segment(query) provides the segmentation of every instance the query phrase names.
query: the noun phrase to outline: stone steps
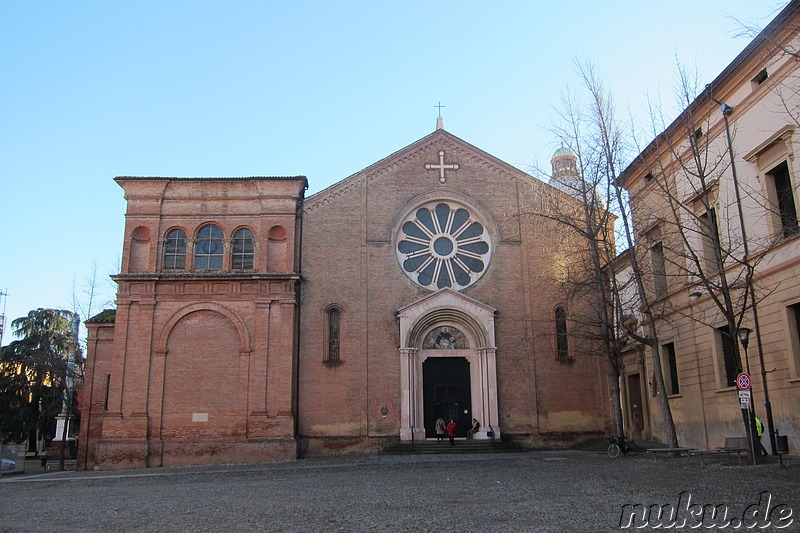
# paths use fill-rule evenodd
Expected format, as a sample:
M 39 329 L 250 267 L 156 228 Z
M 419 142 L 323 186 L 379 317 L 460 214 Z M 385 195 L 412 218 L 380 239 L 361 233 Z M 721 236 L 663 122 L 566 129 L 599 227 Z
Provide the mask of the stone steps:
M 609 437 L 604 437 L 600 438 L 596 438 L 587 440 L 579 443 L 571 448 L 575 450 L 587 451 L 606 452 L 611 443 L 610 442 Z
M 439 454 L 478 454 L 522 452 L 523 448 L 515 443 L 504 441 L 496 441 L 456 439 L 455 444 L 451 446 L 448 439 L 442 441 L 430 440 L 410 442 L 397 442 L 389 445 L 383 449 L 381 453 L 391 455 L 416 455 Z

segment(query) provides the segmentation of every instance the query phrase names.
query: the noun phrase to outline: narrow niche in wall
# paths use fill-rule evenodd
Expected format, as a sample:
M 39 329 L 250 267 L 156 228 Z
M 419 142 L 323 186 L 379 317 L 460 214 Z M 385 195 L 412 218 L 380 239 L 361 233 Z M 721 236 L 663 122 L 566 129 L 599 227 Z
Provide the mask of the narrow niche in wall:
M 275 226 L 270 229 L 268 239 L 267 262 L 268 271 L 275 272 L 287 272 L 287 231 L 281 226 Z
M 151 241 L 151 235 L 149 229 L 143 226 L 139 226 L 133 230 L 131 237 L 130 251 L 130 255 L 128 268 L 129 272 L 144 272 L 148 271 Z

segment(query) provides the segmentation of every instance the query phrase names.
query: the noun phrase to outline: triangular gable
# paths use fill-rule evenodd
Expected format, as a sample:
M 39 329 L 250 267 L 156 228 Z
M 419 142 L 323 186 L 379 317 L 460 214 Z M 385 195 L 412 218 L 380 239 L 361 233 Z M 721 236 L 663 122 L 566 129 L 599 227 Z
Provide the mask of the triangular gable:
M 491 170 L 513 177 L 521 179 L 531 187 L 540 187 L 542 193 L 555 191 L 570 201 L 578 201 L 569 194 L 509 164 L 443 129 L 439 129 L 351 175 L 306 198 L 304 202 L 304 209 L 312 209 L 352 189 L 357 188 L 364 179 L 372 179 L 413 156 L 420 151 L 438 144 L 443 144 L 459 148 L 468 152 Z
M 438 144 L 444 144 L 457 147 L 468 152 L 492 170 L 506 174 L 514 177 L 526 179 L 543 186 L 547 184 L 450 133 L 445 130 L 440 129 L 414 142 L 365 168 L 322 190 L 306 198 L 304 204 L 307 210 L 312 208 L 355 187 L 364 179 L 370 179 L 375 177 L 415 155 L 420 151 Z
M 453 303 L 457 303 L 461 307 L 474 307 L 479 309 L 483 312 L 493 314 L 497 311 L 495 308 L 483 303 L 478 300 L 448 288 L 444 288 L 440 290 L 426 295 L 402 307 L 397 310 L 398 315 L 416 307 L 434 308 L 444 305 L 452 306 Z

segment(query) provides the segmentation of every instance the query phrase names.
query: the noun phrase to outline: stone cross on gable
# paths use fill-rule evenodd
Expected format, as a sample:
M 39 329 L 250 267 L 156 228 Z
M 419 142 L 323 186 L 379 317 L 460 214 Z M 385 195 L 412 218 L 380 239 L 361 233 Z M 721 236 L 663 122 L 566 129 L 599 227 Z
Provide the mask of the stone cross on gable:
M 445 151 L 439 151 L 439 164 L 425 164 L 425 168 L 428 170 L 434 169 L 438 169 L 440 174 L 439 180 L 442 184 L 446 181 L 445 170 L 458 170 L 459 166 L 458 164 L 445 164 L 444 159 Z

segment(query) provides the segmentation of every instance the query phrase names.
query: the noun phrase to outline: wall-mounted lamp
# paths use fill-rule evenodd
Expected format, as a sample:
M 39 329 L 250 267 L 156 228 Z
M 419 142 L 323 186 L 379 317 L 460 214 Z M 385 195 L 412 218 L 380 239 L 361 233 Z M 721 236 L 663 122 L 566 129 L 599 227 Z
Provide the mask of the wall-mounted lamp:
M 388 411 L 387 407 L 383 406 L 380 411 L 382 415 L 383 418 L 385 418 L 388 413 Z

